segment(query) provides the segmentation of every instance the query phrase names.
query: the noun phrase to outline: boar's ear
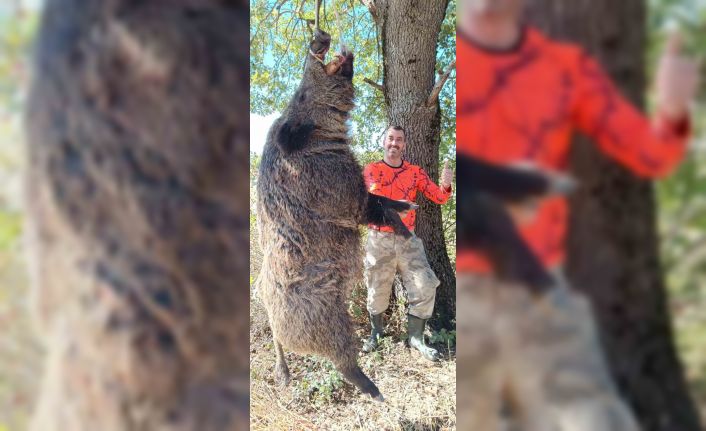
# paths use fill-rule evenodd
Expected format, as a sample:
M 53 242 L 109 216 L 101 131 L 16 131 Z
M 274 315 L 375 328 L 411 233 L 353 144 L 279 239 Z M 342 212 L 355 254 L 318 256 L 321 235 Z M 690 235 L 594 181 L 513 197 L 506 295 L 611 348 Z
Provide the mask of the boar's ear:
M 306 145 L 315 128 L 314 124 L 309 122 L 301 123 L 295 123 L 287 121 L 281 125 L 276 137 L 276 141 L 280 148 L 284 153 L 288 154 L 301 149 Z

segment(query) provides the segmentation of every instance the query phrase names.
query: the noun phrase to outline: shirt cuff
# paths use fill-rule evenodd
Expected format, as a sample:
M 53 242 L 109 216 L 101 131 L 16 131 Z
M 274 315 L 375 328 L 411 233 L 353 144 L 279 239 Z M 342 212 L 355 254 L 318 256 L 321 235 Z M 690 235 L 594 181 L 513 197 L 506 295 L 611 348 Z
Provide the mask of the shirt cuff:
M 691 135 L 692 129 L 691 119 L 689 115 L 685 115 L 681 118 L 675 119 L 670 118 L 663 114 L 658 114 L 656 120 L 656 127 L 659 134 L 662 134 L 675 137 L 681 139 L 686 139 Z

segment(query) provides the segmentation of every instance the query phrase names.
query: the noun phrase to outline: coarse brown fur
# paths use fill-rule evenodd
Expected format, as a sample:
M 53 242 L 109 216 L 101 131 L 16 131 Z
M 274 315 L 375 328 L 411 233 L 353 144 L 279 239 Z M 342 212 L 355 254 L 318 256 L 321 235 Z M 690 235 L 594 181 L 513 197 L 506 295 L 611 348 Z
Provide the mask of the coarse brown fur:
M 313 55 L 326 51 L 318 45 L 329 35 L 318 33 L 307 56 L 303 79 L 290 104 L 270 130 L 262 158 L 258 183 L 258 224 L 264 259 L 258 282 L 258 291 L 267 311 L 277 353 L 276 378 L 281 385 L 289 382 L 289 374 L 283 355 L 282 347 L 304 354 L 315 354 L 329 358 L 343 375 L 365 393 L 381 400 L 378 389 L 362 372 L 357 364 L 358 346 L 347 310 L 349 296 L 353 286 L 361 277 L 363 259 L 358 225 L 365 220 L 367 194 L 361 168 L 350 149 L 347 123 L 349 112 L 354 108 L 354 91 L 352 83 L 352 54 L 344 51 L 339 69 L 330 76 L 322 61 Z
M 221 431 L 248 428 L 248 354 L 243 342 L 247 342 L 248 200 L 248 51 L 247 47 L 248 11 L 245 1 L 179 0 L 167 2 L 48 0 L 42 21 L 26 123 L 29 155 L 27 180 L 28 232 L 36 308 L 48 353 L 43 387 L 33 427 L 36 431 L 102 431 L 180 430 Z

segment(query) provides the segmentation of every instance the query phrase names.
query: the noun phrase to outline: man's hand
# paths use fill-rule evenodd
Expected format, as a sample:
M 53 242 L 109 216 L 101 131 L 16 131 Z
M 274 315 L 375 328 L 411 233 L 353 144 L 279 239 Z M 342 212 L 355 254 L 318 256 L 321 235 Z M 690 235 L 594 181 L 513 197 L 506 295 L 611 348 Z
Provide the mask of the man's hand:
M 442 189 L 447 190 L 450 188 L 453 180 L 453 176 L 454 174 L 453 170 L 448 167 L 448 160 L 446 160 L 441 175 L 441 185 Z
M 681 53 L 681 36 L 674 32 L 668 39 L 665 50 L 659 62 L 656 77 L 656 96 L 658 111 L 669 120 L 682 120 L 688 115 L 689 105 L 695 98 L 699 80 L 699 63 L 693 59 L 686 57 Z

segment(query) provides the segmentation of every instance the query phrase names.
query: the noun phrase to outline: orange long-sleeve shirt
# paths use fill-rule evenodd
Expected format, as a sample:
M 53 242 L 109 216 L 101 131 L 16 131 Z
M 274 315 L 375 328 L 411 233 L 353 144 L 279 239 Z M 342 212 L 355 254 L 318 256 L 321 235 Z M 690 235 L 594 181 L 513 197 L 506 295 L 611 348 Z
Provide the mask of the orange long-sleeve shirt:
M 551 41 L 534 28 L 526 27 L 519 43 L 507 51 L 488 50 L 477 45 L 459 30 L 457 42 L 457 131 L 458 151 L 498 164 L 528 161 L 548 170 L 564 171 L 567 167 L 572 132 L 579 130 L 591 136 L 602 151 L 641 177 L 649 178 L 667 175 L 682 158 L 689 131 L 688 119 L 675 124 L 659 117 L 653 122 L 649 120 L 623 97 L 597 63 L 577 46 Z M 564 261 L 568 208 L 565 198 L 553 198 L 543 202 L 534 221 L 519 228 L 532 249 L 547 267 L 552 267 Z M 486 272 L 491 268 L 482 256 L 469 250 L 458 250 L 457 269 L 461 271 Z
M 405 161 L 398 167 L 392 167 L 382 160 L 367 165 L 364 169 L 364 178 L 369 192 L 396 200 L 406 200 L 415 203 L 418 190 L 430 200 L 438 204 L 445 204 L 451 195 L 451 187 L 445 190 L 436 185 L 422 168 Z M 416 210 L 410 210 L 402 220 L 409 230 L 414 231 L 416 216 Z M 370 228 L 386 232 L 394 232 L 390 226 L 381 226 L 369 225 Z

